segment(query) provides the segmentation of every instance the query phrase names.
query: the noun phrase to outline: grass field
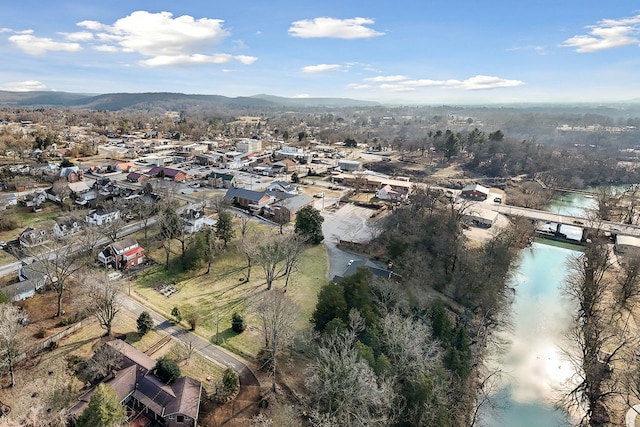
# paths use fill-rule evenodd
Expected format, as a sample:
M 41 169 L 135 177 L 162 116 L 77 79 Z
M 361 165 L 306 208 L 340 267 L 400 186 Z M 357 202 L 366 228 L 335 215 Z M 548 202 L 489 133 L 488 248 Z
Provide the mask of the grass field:
M 194 272 L 182 273 L 178 268 L 172 267 L 166 272 L 163 265 L 158 265 L 137 276 L 135 283 L 131 286 L 132 296 L 151 306 L 159 312 L 170 318 L 172 309 L 178 306 L 183 317 L 188 313 L 197 313 L 199 321 L 195 332 L 213 342 L 218 338 L 218 342 L 224 347 L 240 355 L 251 358 L 259 352 L 262 342 L 260 331 L 261 326 L 251 312 L 250 302 L 266 289 L 263 271 L 260 266 L 252 266 L 251 281 L 245 282 L 246 260 L 233 243 L 214 261 L 210 274 L 206 274 L 206 267 Z M 319 289 L 327 282 L 328 260 L 326 248 L 322 245 L 306 248 L 297 270 L 290 279 L 286 295 L 296 303 L 300 312 L 298 326 L 302 329 L 308 328 L 310 316 L 315 306 Z M 231 330 L 231 317 L 234 312 L 244 313 L 248 326 L 244 333 L 237 334 Z M 161 283 L 171 284 L 179 291 L 169 297 L 160 294 L 155 288 Z M 156 247 L 149 249 L 153 258 L 157 260 L 164 260 L 164 251 Z M 275 288 L 284 286 L 284 278 L 273 283 Z M 179 261 L 175 255 L 172 259 L 173 266 Z M 183 320 L 183 326 L 188 326 Z

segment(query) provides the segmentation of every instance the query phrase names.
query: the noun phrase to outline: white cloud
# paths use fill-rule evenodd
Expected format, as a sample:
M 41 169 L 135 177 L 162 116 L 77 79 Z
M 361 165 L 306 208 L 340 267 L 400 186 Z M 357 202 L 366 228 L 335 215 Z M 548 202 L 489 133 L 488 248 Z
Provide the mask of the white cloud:
M 37 37 L 29 33 L 24 33 L 20 34 L 16 34 L 9 37 L 9 41 L 18 48 L 26 53 L 33 55 L 42 55 L 49 51 L 57 51 L 76 52 L 82 50 L 81 45 L 75 42 L 62 42 L 56 41 L 50 38 L 45 38 Z
M 156 56 L 152 58 L 140 61 L 140 64 L 151 67 L 162 66 L 185 66 L 207 64 L 222 64 L 227 63 L 233 60 L 237 60 L 245 64 L 249 64 L 258 59 L 256 58 L 245 56 L 235 56 L 228 54 L 217 54 L 211 55 L 193 54 L 191 55 L 170 55 Z
M 615 48 L 636 44 L 640 44 L 640 40 L 634 35 L 640 33 L 640 14 L 632 17 L 617 19 L 605 19 L 600 21 L 595 25 L 587 26 L 590 30 L 588 35 L 576 35 L 564 41 L 560 46 L 575 48 L 575 52 L 586 53 Z
M 0 88 L 3 90 L 20 92 L 35 91 L 45 91 L 50 90 L 45 84 L 39 81 L 33 80 L 25 80 L 27 81 L 15 82 L 8 82 L 1 85 Z
M 312 65 L 303 67 L 302 70 L 305 73 L 320 73 L 329 71 L 333 71 L 341 69 L 341 66 L 337 64 L 319 64 L 317 65 Z
M 118 52 L 118 48 L 114 46 L 102 44 L 103 45 L 97 45 L 93 46 L 93 49 L 100 52 L 110 53 L 114 53 Z
M 541 55 L 545 55 L 548 53 L 546 48 L 543 46 L 531 45 L 528 45 L 524 46 L 517 46 L 505 49 L 507 51 L 532 51 L 537 54 Z
M 450 79 L 446 80 L 420 79 L 409 79 L 404 76 L 381 76 L 364 79 L 369 82 L 382 83 L 377 87 L 383 90 L 393 92 L 405 92 L 414 91 L 420 88 L 429 87 L 437 87 L 445 89 L 480 90 L 522 86 L 524 82 L 517 80 L 510 80 L 492 76 L 476 75 L 476 76 L 463 80 Z M 362 85 L 354 83 L 347 86 L 353 89 L 367 89 L 373 87 L 370 85 Z
M 352 83 L 345 86 L 349 89 L 359 90 L 372 88 L 372 86 L 367 84 L 362 84 Z
M 311 98 L 311 95 L 309 94 L 296 94 L 298 95 L 293 95 L 292 98 L 297 98 L 302 99 Z
M 377 82 L 396 82 L 406 80 L 409 78 L 407 76 L 399 75 L 394 75 L 392 76 L 378 76 L 364 79 L 366 80 L 364 81 Z
M 13 31 L 9 28 L 3 27 L 0 28 L 0 33 L 12 32 Z
M 93 33 L 86 31 L 79 31 L 81 32 L 65 33 L 58 33 L 63 36 L 67 39 L 67 40 L 75 42 L 84 42 L 92 40 L 94 38 Z
M 240 62 L 246 65 L 249 65 L 253 63 L 258 60 L 258 58 L 253 56 L 243 55 L 237 55 L 233 58 Z
M 145 11 L 136 11 L 110 25 L 94 21 L 80 21 L 77 25 L 93 32 L 96 39 L 103 43 L 93 48 L 105 52 L 119 52 L 136 53 L 144 57 L 139 63 L 145 66 L 190 66 L 206 64 L 222 64 L 235 60 L 248 66 L 258 59 L 253 56 L 212 52 L 213 47 L 229 36 L 229 32 L 223 28 L 224 20 L 205 18 L 196 19 L 188 15 L 179 16 L 174 18 L 172 13 L 168 12 L 153 13 Z M 244 48 L 245 44 L 236 42 L 236 47 Z
M 384 33 L 376 31 L 366 26 L 375 23 L 374 19 L 357 17 L 349 19 L 340 19 L 328 17 L 320 17 L 314 19 L 302 20 L 293 22 L 287 33 L 294 37 L 307 38 L 329 38 L 350 39 L 369 38 L 384 35 Z
M 453 80 L 446 80 L 446 86 L 449 87 L 467 90 L 479 90 L 501 88 L 523 86 L 525 83 L 519 80 L 510 80 L 492 76 L 477 75 L 463 81 Z

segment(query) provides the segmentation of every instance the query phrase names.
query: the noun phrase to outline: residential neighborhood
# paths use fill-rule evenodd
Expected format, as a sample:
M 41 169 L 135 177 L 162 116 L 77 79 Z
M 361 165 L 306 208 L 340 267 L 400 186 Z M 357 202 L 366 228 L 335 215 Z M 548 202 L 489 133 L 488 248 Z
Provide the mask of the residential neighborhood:
M 59 131 L 58 142 L 20 147 L 21 138 L 43 140 L 37 120 L 3 121 L 0 132 L 13 143 L 0 148 L 0 252 L 0 307 L 15 333 L 14 341 L 0 339 L 1 377 L 0 412 L 23 423 L 29 417 L 61 417 L 82 427 L 91 424 L 97 405 L 108 406 L 114 420 L 132 426 L 180 426 L 315 425 L 326 418 L 328 425 L 354 425 L 349 412 L 332 411 L 317 403 L 341 394 L 329 374 L 340 363 L 350 364 L 342 372 L 365 372 L 350 380 L 367 400 L 385 387 L 394 402 L 412 402 L 406 384 L 430 391 L 425 375 L 460 396 L 460 406 L 447 395 L 398 414 L 380 400 L 368 401 L 390 425 L 430 425 L 432 414 L 450 414 L 464 421 L 476 398 L 476 363 L 490 344 L 479 338 L 491 335 L 520 292 L 510 283 L 532 252 L 549 242 L 583 254 L 597 242 L 599 250 L 591 255 L 606 257 L 612 275 L 622 274 L 640 252 L 640 217 L 633 208 L 635 186 L 622 186 L 612 194 L 562 186 L 550 174 L 486 173 L 488 167 L 506 168 L 523 143 L 533 153 L 544 149 L 485 129 L 483 120 L 446 115 L 439 119 L 390 114 L 378 117 L 353 111 L 345 118 L 319 112 L 298 117 L 288 112 L 274 113 L 275 120 L 259 115 L 244 115 L 219 121 L 184 120 L 180 111 L 168 111 L 125 122 L 115 112 L 95 113 Z M 572 194 L 593 211 L 571 211 L 548 205 L 562 195 Z M 618 278 L 610 286 L 631 286 L 611 293 L 632 306 L 636 293 L 633 282 Z M 593 203 L 608 197 L 595 218 Z M 458 141 L 455 152 L 447 151 L 444 141 Z M 410 143 L 409 129 L 424 135 Z M 51 400 L 48 389 L 65 392 Z M 596 360 L 608 361 L 605 347 Z M 621 370 L 609 359 L 608 371 Z

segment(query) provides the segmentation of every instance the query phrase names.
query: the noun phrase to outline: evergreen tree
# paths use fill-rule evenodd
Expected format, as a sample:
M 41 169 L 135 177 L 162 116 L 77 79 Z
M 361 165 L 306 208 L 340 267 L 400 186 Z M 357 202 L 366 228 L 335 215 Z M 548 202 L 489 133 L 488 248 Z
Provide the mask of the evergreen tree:
M 154 323 L 149 312 L 145 311 L 140 314 L 137 320 L 137 326 L 138 332 L 142 335 L 144 335 L 150 331 L 154 327 Z
M 94 393 L 91 398 L 86 409 L 78 419 L 76 423 L 77 427 L 113 427 L 125 422 L 125 412 L 119 401 L 118 397 L 114 389 L 108 385 L 100 383 L 96 388 Z
M 322 224 L 324 220 L 319 211 L 309 204 L 297 212 L 294 232 L 302 237 L 305 240 L 317 244 L 321 243 L 324 239 L 322 231 Z
M 218 216 L 218 220 L 215 231 L 216 237 L 220 240 L 224 242 L 224 246 L 226 247 L 229 241 L 234 237 L 235 233 L 233 229 L 232 217 L 231 214 L 225 211 L 220 211 Z

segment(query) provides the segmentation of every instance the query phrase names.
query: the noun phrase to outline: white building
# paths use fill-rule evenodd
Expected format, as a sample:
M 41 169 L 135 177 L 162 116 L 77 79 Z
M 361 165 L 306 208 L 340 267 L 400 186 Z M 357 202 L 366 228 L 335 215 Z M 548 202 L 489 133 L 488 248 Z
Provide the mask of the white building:
M 262 141 L 255 139 L 250 139 L 246 138 L 248 139 L 243 139 L 238 141 L 235 145 L 237 151 L 244 153 L 256 153 L 262 151 Z
M 85 216 L 85 222 L 91 225 L 96 226 L 101 226 L 116 220 L 120 219 L 120 211 L 116 209 L 108 211 L 100 209 L 95 209 Z

